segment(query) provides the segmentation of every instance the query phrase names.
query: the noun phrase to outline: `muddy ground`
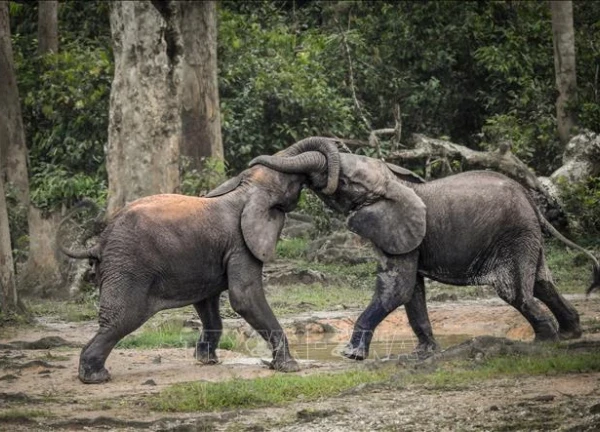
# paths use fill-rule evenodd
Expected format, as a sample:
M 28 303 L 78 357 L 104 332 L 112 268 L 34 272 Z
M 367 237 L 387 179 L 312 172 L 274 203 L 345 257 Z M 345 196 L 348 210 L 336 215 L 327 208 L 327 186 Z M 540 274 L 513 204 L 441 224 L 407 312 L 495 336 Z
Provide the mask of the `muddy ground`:
M 586 373 L 551 376 L 494 379 L 453 389 L 439 390 L 416 385 L 400 389 L 382 385 L 363 386 L 328 399 L 308 403 L 301 400 L 284 406 L 208 413 L 164 413 L 150 411 L 145 402 L 146 397 L 175 383 L 195 381 L 216 381 L 267 376 L 275 374 L 260 362 L 260 358 L 268 359 L 268 353 L 257 348 L 240 353 L 220 350 L 221 365 L 207 366 L 197 363 L 192 355 L 192 348 L 162 349 L 115 349 L 106 363 L 113 379 L 104 385 L 84 385 L 77 380 L 77 365 L 80 348 L 95 333 L 95 322 L 68 323 L 46 318 L 33 328 L 0 328 L 0 413 L 15 413 L 0 418 L 0 430 L 13 431 L 84 430 L 169 430 L 184 431 L 207 430 L 275 430 L 290 431 L 401 430 L 412 431 L 471 430 L 600 430 L 600 373 Z M 359 363 L 336 357 L 336 348 L 344 343 L 360 310 L 343 311 L 310 313 L 281 320 L 291 341 L 295 344 L 303 367 L 300 374 L 312 374 L 373 365 L 380 360 L 372 359 Z M 498 299 L 429 304 L 429 310 L 435 333 L 446 346 L 469 337 L 483 335 L 503 336 L 526 341 L 532 338 L 531 328 L 518 313 Z M 414 341 L 403 310 L 394 312 L 378 329 L 375 338 L 381 342 L 374 358 L 412 349 Z M 585 329 L 584 340 L 600 340 L 600 296 L 586 300 L 581 296 L 570 296 L 571 300 L 580 312 Z M 252 340 L 248 327 L 240 320 L 226 320 L 226 327 Z M 27 418 L 16 414 L 35 410 L 39 415 Z M 309 353 L 319 349 L 329 354 L 315 356 Z M 16 342 L 33 342 L 41 340 L 41 345 L 30 345 Z M 178 316 L 186 320 L 192 316 Z

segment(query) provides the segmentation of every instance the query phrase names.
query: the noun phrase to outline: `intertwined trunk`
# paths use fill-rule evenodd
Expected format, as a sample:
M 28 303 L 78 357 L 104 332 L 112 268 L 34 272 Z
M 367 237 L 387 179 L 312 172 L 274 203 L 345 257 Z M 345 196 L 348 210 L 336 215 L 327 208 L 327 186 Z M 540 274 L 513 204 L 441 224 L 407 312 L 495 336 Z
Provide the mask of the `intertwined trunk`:
M 179 110 L 180 81 L 179 52 L 177 41 L 172 39 L 172 33 L 161 15 L 149 1 L 112 2 L 110 17 L 115 63 L 115 72 L 111 90 L 107 155 L 107 169 L 109 181 L 109 196 L 107 212 L 109 216 L 129 202 L 146 195 L 175 192 L 179 183 L 179 152 L 181 137 L 181 124 Z
M 46 0 L 38 2 L 38 53 L 43 55 L 52 52 L 58 52 L 58 0 Z
M 552 28 L 553 32 L 554 56 L 556 86 L 559 94 L 556 103 L 558 132 L 561 143 L 565 144 L 569 141 L 571 128 L 575 125 L 575 115 L 568 110 L 568 106 L 576 101 L 577 84 L 576 79 L 575 48 L 575 41 L 573 19 L 573 10 L 571 1 L 551 1 Z

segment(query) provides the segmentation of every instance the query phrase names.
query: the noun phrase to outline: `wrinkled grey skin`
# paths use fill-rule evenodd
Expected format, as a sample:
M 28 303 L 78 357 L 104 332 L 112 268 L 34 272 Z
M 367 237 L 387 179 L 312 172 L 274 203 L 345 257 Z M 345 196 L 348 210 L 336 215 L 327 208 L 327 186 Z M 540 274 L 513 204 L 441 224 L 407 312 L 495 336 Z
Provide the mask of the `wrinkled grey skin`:
M 219 299 L 221 292 L 228 289 L 231 306 L 273 347 L 272 368 L 282 371 L 298 371 L 298 364 L 290 355 L 285 334 L 265 299 L 262 284 L 262 264 L 273 257 L 277 240 L 283 226 L 285 214 L 296 206 L 306 176 L 301 174 L 283 174 L 265 167 L 257 166 L 226 182 L 203 198 L 170 194 L 150 196 L 132 202 L 115 215 L 101 234 L 97 246 L 84 250 L 61 249 L 73 258 L 87 258 L 97 262 L 97 280 L 100 288 L 98 332 L 82 350 L 79 368 L 79 379 L 85 383 L 102 383 L 110 378 L 104 364 L 108 355 L 119 340 L 136 329 L 158 311 L 193 304 L 203 324 L 203 329 L 194 354 L 203 363 L 217 363 L 216 349 L 222 332 L 222 324 L 219 312 Z
M 426 307 L 424 277 L 452 285 L 492 285 L 500 297 L 519 311 L 531 323 L 538 341 L 576 338 L 581 336 L 579 316 L 575 308 L 556 291 L 544 257 L 541 225 L 546 226 L 562 240 L 566 240 L 551 227 L 538 212 L 523 187 L 503 175 L 485 171 L 463 173 L 426 183 L 408 170 L 367 157 L 341 153 L 339 188 L 329 196 L 319 195 L 330 207 L 348 216 L 347 223 L 351 231 L 371 240 L 380 254 L 376 290 L 371 302 L 357 320 L 352 337 L 343 354 L 347 357 L 360 360 L 368 356 L 370 342 L 376 326 L 391 312 L 401 305 L 405 306 L 409 322 L 419 342 L 416 352 L 424 355 L 437 349 Z M 286 158 L 286 150 L 277 155 L 257 157 L 250 165 L 258 163 L 281 170 L 281 160 Z M 534 299 L 542 300 L 557 319 L 559 329 Z M 312 186 L 318 190 L 323 183 L 322 173 L 311 176 Z M 590 254 L 596 263 L 594 288 L 599 282 L 598 261 Z M 294 148 L 298 143 L 291 147 L 291 155 L 299 154 Z

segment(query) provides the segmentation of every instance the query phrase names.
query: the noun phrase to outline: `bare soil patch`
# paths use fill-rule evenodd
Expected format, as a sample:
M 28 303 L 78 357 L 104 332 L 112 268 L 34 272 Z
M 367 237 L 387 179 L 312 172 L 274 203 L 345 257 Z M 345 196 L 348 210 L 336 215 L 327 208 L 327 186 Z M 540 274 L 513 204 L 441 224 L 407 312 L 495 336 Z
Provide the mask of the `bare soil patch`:
M 287 431 L 320 430 L 574 430 L 600 430 L 600 374 L 588 373 L 552 376 L 494 379 L 453 389 L 437 390 L 419 386 L 392 389 L 385 386 L 366 386 L 329 399 L 310 403 L 299 400 L 283 407 L 212 413 L 169 414 L 149 411 L 144 399 L 174 383 L 198 381 L 219 381 L 267 376 L 275 373 L 262 364 L 259 357 L 223 350 L 219 352 L 222 363 L 214 366 L 200 365 L 193 357 L 192 349 L 115 349 L 106 363 L 113 379 L 104 385 L 84 385 L 76 378 L 80 347 L 95 334 L 96 323 L 68 323 L 45 320 L 34 328 L 3 329 L 0 338 L 0 416 L 0 430 L 198 430 L 283 430 Z M 530 341 L 533 334 L 525 320 L 510 307 L 496 299 L 431 304 L 429 308 L 435 335 L 505 336 L 517 340 Z M 303 338 L 317 341 L 324 337 L 324 328 L 334 328 L 327 336 L 344 344 L 360 311 L 351 311 L 309 313 L 282 320 L 290 339 Z M 582 296 L 572 296 L 571 300 L 579 311 L 586 331 L 583 340 L 592 341 L 600 339 L 600 299 L 596 297 L 586 301 Z M 400 335 L 412 337 L 404 311 L 399 309 L 378 328 L 375 339 L 385 340 Z M 376 360 L 363 362 L 333 361 L 302 361 L 303 368 L 300 374 L 311 374 L 367 366 Z M 227 320 L 227 327 L 247 332 L 246 324 L 238 320 Z M 14 341 L 33 342 L 42 339 L 46 344 L 32 346 Z M 62 347 L 58 336 L 69 345 Z

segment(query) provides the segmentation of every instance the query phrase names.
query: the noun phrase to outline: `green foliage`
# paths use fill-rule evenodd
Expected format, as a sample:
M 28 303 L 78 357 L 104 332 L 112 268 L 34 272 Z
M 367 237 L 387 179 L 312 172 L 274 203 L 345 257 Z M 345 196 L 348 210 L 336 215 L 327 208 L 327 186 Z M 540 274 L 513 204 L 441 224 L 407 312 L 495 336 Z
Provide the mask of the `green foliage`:
M 312 217 L 314 223 L 315 229 L 314 235 L 318 235 L 331 232 L 333 228 L 333 220 L 341 217 L 323 203 L 323 201 L 312 191 L 308 189 L 303 189 L 298 205 L 298 209 L 304 213 Z
M 276 253 L 278 258 L 287 259 L 299 259 L 304 257 L 307 249 L 307 239 L 303 238 L 285 238 L 280 240 L 277 244 Z
M 219 83 L 224 141 L 226 145 L 226 157 L 234 170 L 242 170 L 253 156 L 272 153 L 289 145 L 297 140 L 310 135 L 337 135 L 349 137 L 354 136 L 358 123 L 352 114 L 352 101 L 328 82 L 330 71 L 325 67 L 323 59 L 327 51 L 328 38 L 317 29 L 303 31 L 272 2 L 253 3 L 251 8 L 238 7 L 237 3 L 226 2 L 221 4 L 219 20 L 219 58 L 222 65 L 219 76 Z
M 563 178 L 559 179 L 559 184 L 561 191 L 561 196 L 565 209 L 578 223 L 580 231 L 588 236 L 592 236 L 596 237 L 600 236 L 600 177 L 591 177 L 586 180 L 576 183 L 572 183 Z
M 206 158 L 202 161 L 202 169 L 192 168 L 189 158 L 181 157 L 180 162 L 181 193 L 186 195 L 199 196 L 208 192 L 226 180 L 227 178 L 225 174 L 226 170 L 226 163 L 219 159 L 210 157 Z
M 36 54 L 37 43 L 35 29 L 30 27 L 27 18 L 35 17 L 37 10 L 30 5 L 23 6 L 12 19 L 20 21 L 12 38 L 25 128 L 29 148 L 31 200 L 38 208 L 51 209 L 62 203 L 71 204 L 86 196 L 103 202 L 106 192 L 106 175 L 104 165 L 104 146 L 107 140 L 108 120 L 108 106 L 113 70 L 113 62 L 109 42 L 107 6 L 101 2 L 71 2 L 60 5 L 60 43 L 59 52 L 42 56 Z

